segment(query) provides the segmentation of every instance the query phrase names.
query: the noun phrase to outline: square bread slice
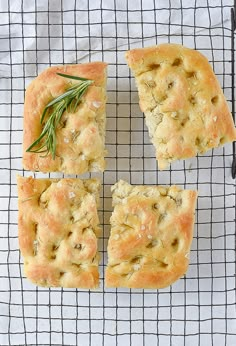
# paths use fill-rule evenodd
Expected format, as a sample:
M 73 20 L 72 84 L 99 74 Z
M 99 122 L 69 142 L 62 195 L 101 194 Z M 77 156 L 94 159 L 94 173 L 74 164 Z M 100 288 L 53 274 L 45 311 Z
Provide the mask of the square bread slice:
M 107 64 L 102 62 L 92 62 L 92 63 L 58 66 L 50 67 L 41 73 L 28 87 L 25 94 L 24 117 L 23 156 L 23 165 L 24 169 L 33 171 L 50 172 L 56 171 L 71 174 L 81 174 L 90 171 L 104 171 L 105 165 L 105 121 L 106 85 L 106 68 Z M 25 152 L 29 147 L 40 135 L 43 129 L 40 120 L 44 109 L 47 104 L 54 99 L 65 92 L 68 88 L 79 82 L 71 79 L 70 80 L 56 74 L 61 73 L 90 79 L 94 81 L 88 88 L 77 108 L 74 114 L 68 111 L 63 113 L 60 123 L 56 130 L 56 155 L 54 160 L 51 154 L 45 155 L 40 153 Z
M 18 216 L 19 242 L 21 253 L 24 259 L 24 272 L 27 278 L 36 285 L 47 287 L 82 288 L 96 288 L 99 284 L 99 276 L 98 265 L 99 257 L 97 249 L 97 238 L 100 232 L 97 208 L 99 198 L 100 182 L 96 179 L 81 180 L 77 179 L 33 179 L 32 177 L 26 178 L 18 176 L 17 182 L 18 186 L 18 204 L 19 212 Z
M 151 140 L 156 150 L 156 155 L 159 169 L 165 169 L 172 161 L 194 157 L 222 144 L 236 140 L 236 132 L 230 111 L 218 81 L 208 61 L 200 52 L 175 44 L 163 44 L 147 48 L 135 49 L 127 52 L 126 57 L 129 66 L 134 73 L 138 89 L 141 109 L 145 114 L 146 122 Z
M 186 273 L 189 261 L 189 254 L 193 236 L 194 216 L 197 192 L 189 190 L 182 190 L 176 186 L 167 187 L 157 186 L 132 186 L 123 181 L 120 181 L 112 187 L 113 195 L 113 203 L 114 209 L 111 219 L 111 232 L 108 244 L 108 265 L 106 271 L 106 287 L 144 288 L 155 289 L 167 287 Z

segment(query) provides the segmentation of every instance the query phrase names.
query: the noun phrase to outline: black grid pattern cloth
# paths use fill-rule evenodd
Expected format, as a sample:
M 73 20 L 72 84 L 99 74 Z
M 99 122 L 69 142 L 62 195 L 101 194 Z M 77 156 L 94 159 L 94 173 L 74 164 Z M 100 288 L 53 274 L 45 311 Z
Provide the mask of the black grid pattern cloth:
M 176 162 L 166 171 L 158 171 L 154 149 L 150 141 L 144 119 L 138 104 L 138 95 L 134 79 L 125 61 L 124 55 L 127 50 L 166 42 L 179 43 L 199 50 L 209 58 L 234 114 L 234 0 L 84 0 L 0 0 L 0 211 L 0 346 L 19 345 L 139 346 L 174 346 L 236 345 L 235 278 L 235 182 L 232 178 L 231 170 L 235 148 L 230 144 L 189 160 Z M 102 174 L 90 174 L 103 180 L 99 214 L 103 231 L 99 241 L 99 250 L 101 255 L 100 272 L 100 288 L 94 291 L 55 288 L 51 289 L 35 287 L 24 276 L 17 234 L 17 197 L 16 178 L 17 174 L 28 176 L 33 174 L 22 169 L 23 106 L 25 87 L 44 69 L 52 65 L 80 63 L 103 60 L 108 63 L 108 89 L 106 147 L 108 151 L 106 171 Z M 189 269 L 185 276 L 169 288 L 158 290 L 105 289 L 104 276 L 107 260 L 107 244 L 110 231 L 109 221 L 112 209 L 110 188 L 119 178 L 134 184 L 179 185 L 183 188 L 195 189 L 199 191 L 194 234 Z M 57 173 L 48 175 L 37 173 L 35 177 L 62 177 Z

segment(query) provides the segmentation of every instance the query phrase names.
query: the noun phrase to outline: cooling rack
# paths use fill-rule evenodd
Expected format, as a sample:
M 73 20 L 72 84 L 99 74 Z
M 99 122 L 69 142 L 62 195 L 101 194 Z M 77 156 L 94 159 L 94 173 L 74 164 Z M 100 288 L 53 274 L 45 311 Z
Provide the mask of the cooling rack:
M 231 169 L 236 149 L 230 144 L 193 159 L 172 164 L 168 171 L 160 172 L 157 167 L 153 148 L 149 140 L 143 116 L 139 109 L 137 90 L 132 76 L 125 62 L 124 54 L 127 49 L 165 42 L 180 43 L 199 50 L 207 56 L 213 66 L 233 113 L 234 109 L 234 33 L 235 21 L 233 0 L 96 0 L 92 1 L 58 0 L 0 0 L 0 7 L 0 149 L 0 223 L 0 345 L 65 345 L 94 346 L 133 345 L 137 346 L 200 345 L 236 345 L 235 278 L 235 182 L 232 178 Z M 100 219 L 103 230 L 99 243 L 101 257 L 100 274 L 100 289 L 93 291 L 62 289 L 46 289 L 33 286 L 24 278 L 17 237 L 17 205 L 16 174 L 28 176 L 30 172 L 22 171 L 22 118 L 25 87 L 37 74 L 50 65 L 102 60 L 109 62 L 106 146 L 108 150 L 107 168 L 104 174 L 97 174 L 102 180 Z M 107 259 L 107 242 L 110 230 L 109 221 L 111 213 L 111 197 L 110 186 L 121 178 L 133 184 L 176 184 L 182 187 L 198 189 L 199 194 L 194 235 L 188 274 L 169 288 L 158 290 L 105 289 L 104 284 L 104 272 Z M 48 175 L 35 174 L 39 177 Z

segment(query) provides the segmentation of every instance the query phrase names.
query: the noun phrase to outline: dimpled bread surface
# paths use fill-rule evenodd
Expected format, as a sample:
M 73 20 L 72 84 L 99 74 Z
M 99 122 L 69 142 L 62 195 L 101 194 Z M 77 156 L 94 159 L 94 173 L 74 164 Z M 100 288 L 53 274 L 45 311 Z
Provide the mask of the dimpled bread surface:
M 82 288 L 98 288 L 99 280 L 98 264 L 99 258 L 97 250 L 97 238 L 100 232 L 97 210 L 100 186 L 100 182 L 96 179 L 81 180 L 79 179 L 33 179 L 32 177 L 26 178 L 18 176 L 18 202 L 19 212 L 18 217 L 19 239 L 20 250 L 24 260 L 24 272 L 27 278 L 36 285 L 47 287 Z
M 111 217 L 111 232 L 108 244 L 108 265 L 106 271 L 106 287 L 146 288 L 154 289 L 167 287 L 186 273 L 189 261 L 189 256 L 193 235 L 195 206 L 197 195 L 197 191 L 183 190 L 175 186 L 168 187 L 156 186 L 132 186 L 121 180 L 113 186 L 113 202 L 114 210 Z
M 146 123 L 152 143 L 155 146 L 159 169 L 164 169 L 173 161 L 192 157 L 229 142 L 236 140 L 236 131 L 230 111 L 219 83 L 207 59 L 200 52 L 175 44 L 163 44 L 156 46 L 131 50 L 126 53 L 126 58 L 129 66 L 134 73 L 139 94 L 140 109 L 145 113 Z
M 36 78 L 31 83 L 27 88 L 25 97 L 24 114 L 23 158 L 23 165 L 24 169 L 33 171 L 50 172 L 56 171 L 71 174 L 81 174 L 90 171 L 104 171 L 105 165 L 105 127 L 106 119 L 105 115 L 106 93 L 106 68 L 107 64 L 102 62 L 92 62 L 92 63 L 69 65 L 49 67 Z M 71 86 L 78 83 L 78 81 L 61 77 L 56 73 L 61 73 L 90 79 L 94 81 L 83 96 L 75 112 L 71 113 L 69 109 L 63 113 L 60 123 L 56 130 L 56 155 L 54 160 L 51 154 L 46 156 L 41 153 L 26 152 L 27 148 L 39 137 L 44 127 L 40 122 L 43 111 L 47 104 L 57 97 L 63 94 Z

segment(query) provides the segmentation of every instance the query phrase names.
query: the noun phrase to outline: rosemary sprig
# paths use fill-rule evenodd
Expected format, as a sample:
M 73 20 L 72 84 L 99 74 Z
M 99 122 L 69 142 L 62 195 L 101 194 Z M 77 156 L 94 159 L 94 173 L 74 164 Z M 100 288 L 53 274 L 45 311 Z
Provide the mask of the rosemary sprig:
M 45 153 L 44 157 L 50 153 L 52 154 L 52 158 L 55 159 L 56 151 L 56 130 L 59 124 L 63 114 L 66 111 L 73 113 L 76 111 L 77 107 L 81 100 L 81 97 L 84 95 L 88 88 L 94 81 L 84 78 L 60 73 L 56 73 L 60 76 L 65 78 L 72 79 L 80 81 L 80 82 L 70 87 L 66 92 L 54 99 L 46 105 L 42 114 L 40 121 L 42 125 L 47 115 L 50 114 L 44 125 L 42 131 L 40 135 L 28 148 L 25 152 L 41 153 Z

